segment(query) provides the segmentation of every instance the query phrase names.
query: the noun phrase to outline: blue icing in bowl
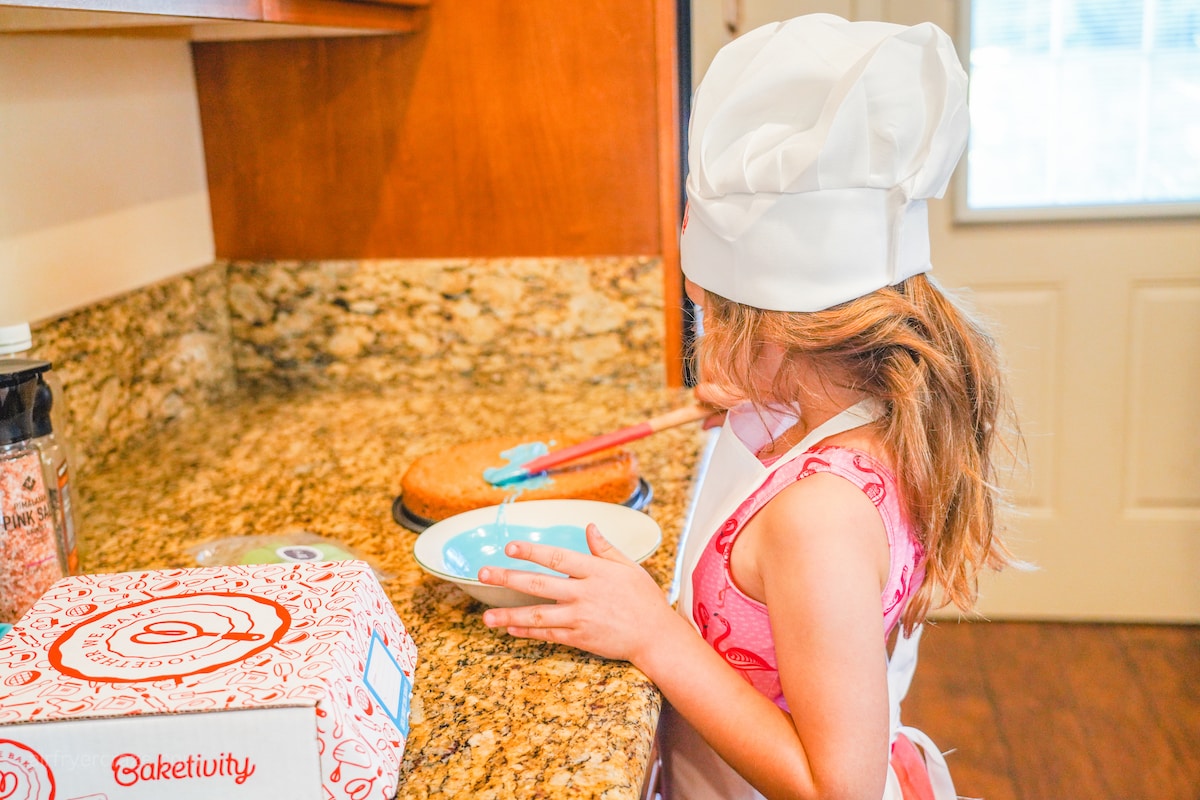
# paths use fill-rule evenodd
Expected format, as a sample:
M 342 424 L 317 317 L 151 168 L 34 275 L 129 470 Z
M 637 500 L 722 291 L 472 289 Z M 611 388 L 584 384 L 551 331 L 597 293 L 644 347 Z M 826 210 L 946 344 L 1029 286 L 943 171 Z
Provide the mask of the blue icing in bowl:
M 459 577 L 475 579 L 480 569 L 484 566 L 523 570 L 557 576 L 562 574 L 532 562 L 511 558 L 504 553 L 504 546 L 511 541 L 529 541 L 573 550 L 585 554 L 589 552 L 584 527 L 572 525 L 535 526 L 508 524 L 499 519 L 494 523 L 481 525 L 452 537 L 442 547 L 443 562 L 448 572 Z

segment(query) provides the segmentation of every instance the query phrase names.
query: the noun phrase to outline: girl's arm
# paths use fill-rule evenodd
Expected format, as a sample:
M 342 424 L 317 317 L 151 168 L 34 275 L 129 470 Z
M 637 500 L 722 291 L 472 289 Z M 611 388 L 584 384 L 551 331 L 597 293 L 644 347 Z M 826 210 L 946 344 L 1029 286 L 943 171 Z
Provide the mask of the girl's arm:
M 753 688 L 667 604 L 662 592 L 646 572 L 610 545 L 593 525 L 587 529 L 592 555 L 527 543 L 511 543 L 505 552 L 566 573 L 570 578 L 491 568 L 481 571 L 480 580 L 557 600 L 556 605 L 488 609 L 483 620 L 491 627 L 505 627 L 513 635 L 567 644 L 607 657 L 629 660 L 649 677 L 722 758 L 766 796 L 796 798 L 877 798 L 882 796 L 887 764 L 888 710 L 878 562 L 872 557 L 883 534 L 878 513 L 861 492 L 838 477 L 815 475 L 784 490 L 751 521 L 737 542 L 752 559 L 770 611 L 783 687 L 791 716 Z

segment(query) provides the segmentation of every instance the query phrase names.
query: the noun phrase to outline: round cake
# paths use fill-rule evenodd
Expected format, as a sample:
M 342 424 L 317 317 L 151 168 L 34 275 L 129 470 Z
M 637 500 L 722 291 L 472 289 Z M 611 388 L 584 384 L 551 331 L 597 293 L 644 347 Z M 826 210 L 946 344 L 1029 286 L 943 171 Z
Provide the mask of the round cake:
M 495 486 L 483 478 L 484 469 L 507 466 L 508 461 L 502 454 L 530 441 L 530 437 L 500 437 L 461 444 L 415 459 L 401 480 L 401 501 L 408 512 L 415 517 L 433 522 L 473 509 L 502 503 L 515 495 L 515 501 L 547 499 L 587 499 L 621 504 L 630 500 L 639 490 L 636 456 L 624 448 L 615 448 L 578 459 L 548 471 L 543 479 Z M 553 449 L 559 449 L 575 442 L 551 437 L 542 441 L 554 442 Z

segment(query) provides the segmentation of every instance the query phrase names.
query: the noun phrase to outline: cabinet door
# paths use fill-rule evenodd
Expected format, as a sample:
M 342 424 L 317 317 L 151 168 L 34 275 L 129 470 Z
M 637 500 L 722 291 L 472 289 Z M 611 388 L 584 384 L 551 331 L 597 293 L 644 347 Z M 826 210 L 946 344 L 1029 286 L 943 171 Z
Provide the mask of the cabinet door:
M 456 0 L 431 5 L 426 25 L 416 35 L 249 43 L 196 43 L 194 55 L 218 256 L 234 258 L 378 258 L 660 254 L 663 248 L 660 208 L 660 140 L 676 146 L 660 115 L 660 71 L 659 0 L 623 0 L 601 3 L 563 3 L 556 0 Z

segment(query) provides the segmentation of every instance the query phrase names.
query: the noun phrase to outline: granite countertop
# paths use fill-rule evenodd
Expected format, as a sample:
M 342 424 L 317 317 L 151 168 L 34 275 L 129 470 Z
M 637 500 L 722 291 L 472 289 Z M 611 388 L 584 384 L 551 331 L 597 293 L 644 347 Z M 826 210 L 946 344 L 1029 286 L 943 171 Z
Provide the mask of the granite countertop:
M 393 522 L 390 509 L 404 471 L 415 457 L 460 442 L 511 433 L 541 438 L 548 433 L 589 436 L 635 422 L 687 402 L 682 390 L 594 386 L 570 391 L 523 393 L 502 389 L 443 395 L 407 390 L 298 392 L 217 404 L 129 448 L 80 480 L 81 562 L 88 573 L 197 565 L 192 548 L 221 537 L 303 530 L 345 542 L 389 576 L 383 584 L 419 649 L 411 722 L 398 797 L 546 798 L 569 797 L 637 798 L 644 777 L 661 701 L 653 685 L 630 664 L 599 659 L 566 647 L 517 640 L 482 626 L 480 605 L 455 586 L 424 574 L 411 556 L 415 535 Z M 664 588 L 669 585 L 693 472 L 705 438 L 697 426 L 684 426 L 631 444 L 654 494 L 648 511 L 663 527 L 663 544 L 644 564 Z

